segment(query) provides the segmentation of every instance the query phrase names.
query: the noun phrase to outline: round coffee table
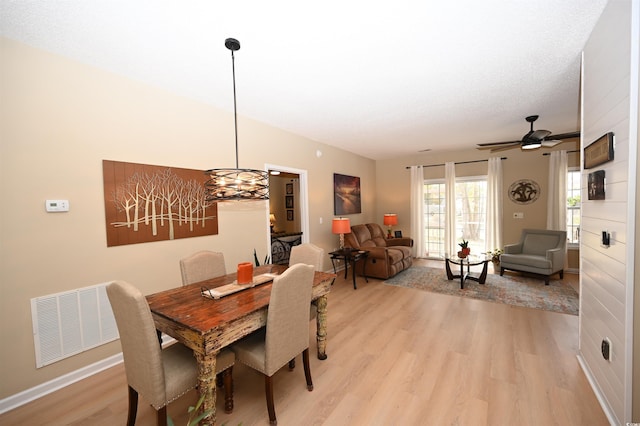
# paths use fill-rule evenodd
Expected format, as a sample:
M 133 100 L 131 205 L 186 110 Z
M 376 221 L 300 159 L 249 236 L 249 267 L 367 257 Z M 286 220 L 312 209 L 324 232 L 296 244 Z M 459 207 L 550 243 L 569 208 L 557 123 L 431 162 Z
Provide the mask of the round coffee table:
M 465 280 L 469 279 L 477 282 L 483 285 L 486 281 L 488 261 L 492 260 L 490 256 L 482 255 L 469 255 L 464 258 L 454 257 L 445 257 L 445 266 L 448 280 L 452 280 L 458 278 L 460 279 L 460 288 L 463 289 Z M 483 266 L 482 270 L 479 276 L 471 275 L 470 266 L 480 265 L 481 263 Z M 451 270 L 451 263 L 460 266 L 460 275 L 454 275 Z M 465 270 L 465 265 L 466 267 L 466 273 Z

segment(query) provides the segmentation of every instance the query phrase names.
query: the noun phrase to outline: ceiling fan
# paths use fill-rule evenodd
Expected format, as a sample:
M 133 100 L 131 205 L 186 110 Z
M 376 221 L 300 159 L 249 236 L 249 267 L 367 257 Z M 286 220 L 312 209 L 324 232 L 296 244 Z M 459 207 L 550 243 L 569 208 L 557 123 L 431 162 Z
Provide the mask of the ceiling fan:
M 545 130 L 533 130 L 533 123 L 538 119 L 539 115 L 533 115 L 525 118 L 527 122 L 529 122 L 531 127 L 529 132 L 523 136 L 522 140 L 518 141 L 513 141 L 477 144 L 479 150 L 489 149 L 493 152 L 505 150 L 519 147 L 524 150 L 528 150 L 540 148 L 541 146 L 548 147 L 552 147 L 560 143 L 565 139 L 572 139 L 580 136 L 580 132 L 578 131 L 552 135 L 551 131 Z

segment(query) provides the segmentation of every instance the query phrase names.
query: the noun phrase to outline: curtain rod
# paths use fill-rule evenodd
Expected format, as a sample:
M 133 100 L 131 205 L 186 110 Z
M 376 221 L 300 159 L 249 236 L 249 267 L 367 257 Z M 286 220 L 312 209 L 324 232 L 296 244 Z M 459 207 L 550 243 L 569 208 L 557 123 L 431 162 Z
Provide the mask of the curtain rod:
M 580 150 L 569 150 L 571 151 L 567 151 L 567 153 L 573 153 L 580 152 Z M 541 154 L 544 156 L 548 156 L 552 154 L 549 152 Z
M 475 163 L 482 162 L 487 162 L 488 160 L 489 159 L 486 159 L 482 160 L 477 160 L 467 161 L 457 162 L 453 163 L 456 165 L 463 164 Z M 444 162 L 443 164 L 421 165 L 423 166 L 421 167 L 430 167 L 445 166 Z M 506 157 L 500 157 L 501 160 L 505 160 L 508 158 Z M 405 169 L 409 169 L 413 166 L 406 166 Z

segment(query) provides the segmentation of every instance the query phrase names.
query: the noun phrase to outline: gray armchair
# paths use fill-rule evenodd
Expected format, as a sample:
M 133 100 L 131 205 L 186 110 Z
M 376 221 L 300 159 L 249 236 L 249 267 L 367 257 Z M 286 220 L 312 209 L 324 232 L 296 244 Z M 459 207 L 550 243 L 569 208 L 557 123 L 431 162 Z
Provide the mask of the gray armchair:
M 566 231 L 523 229 L 519 244 L 505 245 L 504 252 L 500 257 L 500 275 L 502 276 L 505 270 L 511 270 L 523 272 L 528 272 L 544 276 L 545 281 L 545 285 L 549 285 L 549 276 L 559 272 L 560 279 L 563 279 L 563 269 L 565 261 L 566 249 Z

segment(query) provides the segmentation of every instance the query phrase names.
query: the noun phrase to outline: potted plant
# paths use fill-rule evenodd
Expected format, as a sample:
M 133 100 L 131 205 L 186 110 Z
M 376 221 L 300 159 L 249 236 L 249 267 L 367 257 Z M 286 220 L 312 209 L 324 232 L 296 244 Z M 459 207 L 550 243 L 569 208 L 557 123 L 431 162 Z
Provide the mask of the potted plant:
M 461 243 L 457 244 L 461 247 L 461 252 L 462 252 L 464 256 L 462 257 L 465 257 L 470 254 L 470 249 L 468 246 L 468 241 L 463 239 Z
M 500 268 L 500 255 L 504 253 L 505 252 L 501 249 L 497 248 L 495 249 L 487 252 L 485 253 L 489 256 L 492 263 L 495 271 L 498 271 Z

